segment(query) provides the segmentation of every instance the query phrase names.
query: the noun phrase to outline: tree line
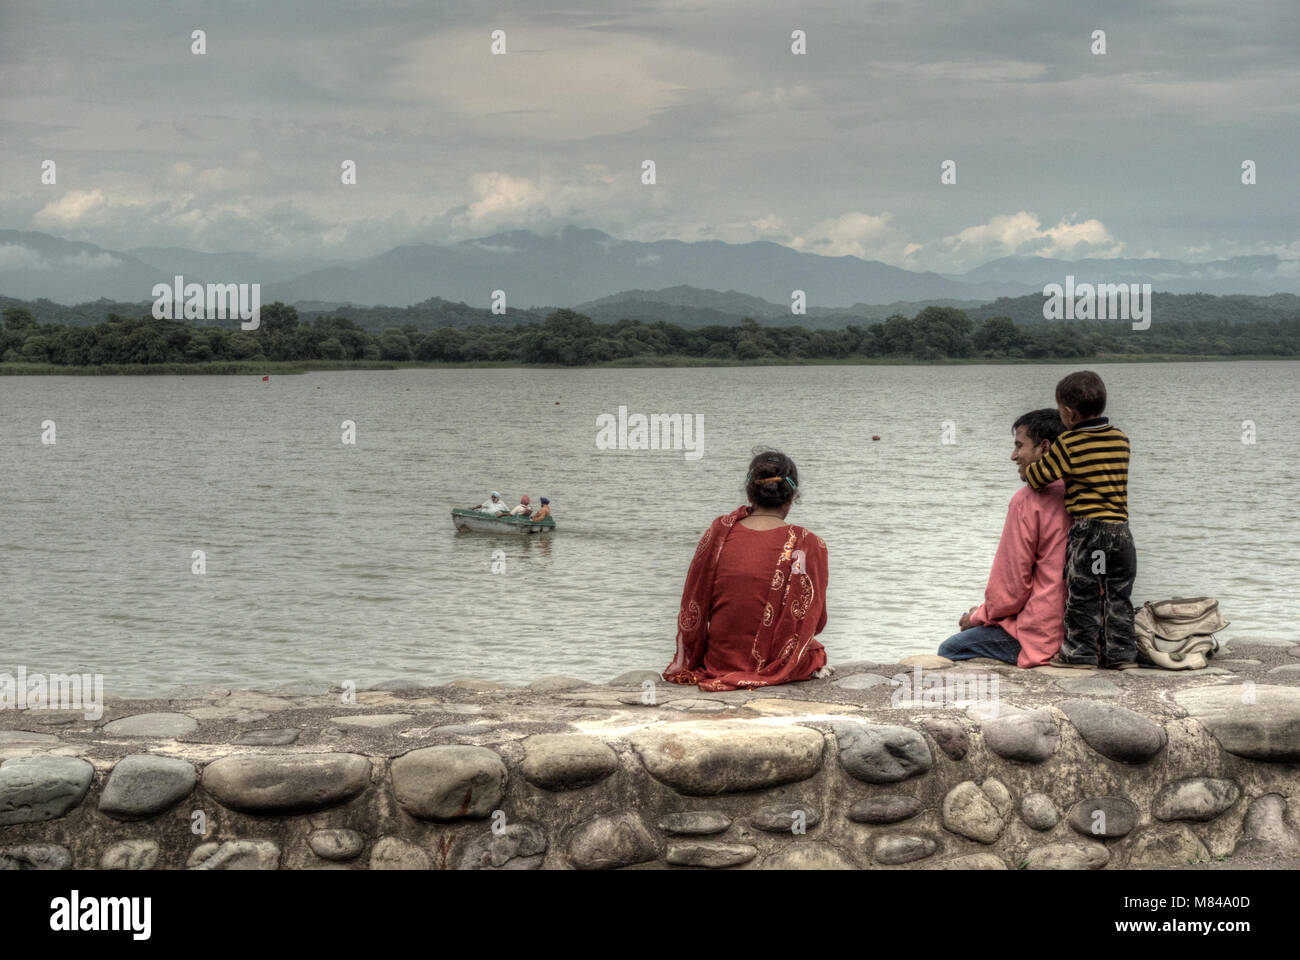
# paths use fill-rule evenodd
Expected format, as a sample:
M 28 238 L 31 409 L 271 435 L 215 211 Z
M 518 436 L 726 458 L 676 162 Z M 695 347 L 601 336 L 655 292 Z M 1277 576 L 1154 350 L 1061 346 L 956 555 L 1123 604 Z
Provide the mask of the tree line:
M 810 330 L 801 326 L 764 326 L 748 318 L 739 324 L 685 328 L 666 322 L 621 321 L 602 324 L 570 309 L 556 309 L 541 320 L 508 326 L 444 327 L 422 332 L 411 324 L 371 334 L 346 317 L 320 316 L 304 322 L 294 307 L 278 303 L 262 307 L 260 329 L 245 332 L 236 325 L 196 325 L 146 316 L 111 315 L 92 327 L 37 323 L 23 306 L 5 308 L 0 336 L 0 363 L 70 366 L 191 364 L 224 361 L 354 361 L 584 365 L 635 361 L 741 362 L 903 360 L 930 362 L 952 359 L 1053 359 L 1116 356 L 1300 356 L 1300 315 L 1280 320 L 1236 323 L 1213 319 L 1159 323 L 1158 316 L 1147 330 L 1135 332 L 1127 322 L 1083 321 L 1021 325 L 1003 315 L 976 323 L 961 309 L 931 306 L 908 318 L 898 313 L 870 326 L 851 325 L 838 330 Z

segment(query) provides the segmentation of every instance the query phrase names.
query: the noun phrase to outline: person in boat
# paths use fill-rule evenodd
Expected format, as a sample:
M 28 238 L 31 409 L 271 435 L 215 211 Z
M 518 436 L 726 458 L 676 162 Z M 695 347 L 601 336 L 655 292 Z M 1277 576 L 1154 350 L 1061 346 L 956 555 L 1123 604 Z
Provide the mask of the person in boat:
M 1058 480 L 1038 490 L 1024 485 L 1012 496 L 986 588 L 984 602 L 960 615 L 959 632 L 941 643 L 937 654 L 953 661 L 987 657 L 1026 668 L 1048 664 L 1062 646 L 1067 585 L 1064 576 L 1070 519 L 1065 506 L 1063 481 Z M 1056 409 L 1046 408 L 1026 413 L 1014 422 L 1012 459 L 1023 482 L 1028 482 L 1027 468 L 1041 460 L 1065 428 Z
M 826 593 L 828 578 L 828 553 L 825 541 L 804 527 L 788 523 L 786 517 L 800 493 L 797 466 L 782 452 L 764 451 L 753 458 L 744 482 L 749 504 L 715 519 L 700 539 L 687 574 L 677 621 L 676 654 L 662 676 L 668 682 L 697 685 L 701 691 L 718 691 L 774 685 L 828 675 L 826 650 L 814 637 L 827 626 Z
M 490 513 L 498 516 L 508 511 L 507 506 L 502 499 L 499 492 L 493 491 L 488 502 L 484 504 L 477 505 L 474 510 Z
M 523 494 L 520 499 L 520 504 L 510 510 L 510 516 L 521 516 L 527 519 L 531 512 L 530 499 L 527 494 Z
M 546 520 L 551 517 L 551 511 L 549 506 L 550 500 L 544 496 L 540 498 L 541 507 L 530 518 L 533 522 Z

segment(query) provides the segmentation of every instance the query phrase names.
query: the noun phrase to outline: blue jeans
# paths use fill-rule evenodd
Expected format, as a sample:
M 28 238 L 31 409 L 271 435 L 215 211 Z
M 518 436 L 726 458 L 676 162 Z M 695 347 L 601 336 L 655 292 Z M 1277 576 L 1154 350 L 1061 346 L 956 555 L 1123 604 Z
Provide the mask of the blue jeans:
M 1021 649 L 1018 641 L 999 626 L 976 626 L 958 633 L 943 641 L 938 650 L 938 655 L 954 661 L 983 657 L 995 659 L 1015 665 Z

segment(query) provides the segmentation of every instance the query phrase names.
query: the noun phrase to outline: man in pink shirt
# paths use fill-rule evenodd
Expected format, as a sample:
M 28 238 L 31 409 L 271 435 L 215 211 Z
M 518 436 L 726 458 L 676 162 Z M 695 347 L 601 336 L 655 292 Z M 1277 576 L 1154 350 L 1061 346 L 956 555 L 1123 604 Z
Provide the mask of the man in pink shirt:
M 1064 506 L 1064 483 L 1060 479 L 1036 491 L 1026 484 L 1012 496 L 986 590 L 985 602 L 962 615 L 959 621 L 960 632 L 942 642 L 938 654 L 954 661 L 986 656 L 1026 668 L 1046 664 L 1059 649 L 1063 640 L 1066 591 L 1064 573 L 1070 518 Z M 1027 480 L 1026 468 L 1041 458 L 1064 428 L 1056 409 L 1039 409 L 1026 414 L 1013 424 L 1014 445 L 1011 458 L 1017 465 L 1022 482 Z

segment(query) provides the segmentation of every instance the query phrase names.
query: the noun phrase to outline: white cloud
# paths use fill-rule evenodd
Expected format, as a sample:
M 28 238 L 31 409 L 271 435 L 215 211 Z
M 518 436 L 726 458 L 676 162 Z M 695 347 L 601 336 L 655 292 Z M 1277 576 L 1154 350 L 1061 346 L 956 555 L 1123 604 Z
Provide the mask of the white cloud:
M 62 228 L 81 225 L 98 221 L 107 210 L 108 202 L 102 190 L 97 188 L 91 190 L 72 190 L 60 197 L 48 203 L 34 215 L 33 222 L 39 226 L 51 228 Z
M 0 270 L 42 270 L 49 269 L 51 265 L 48 261 L 44 260 L 38 252 L 20 244 L 5 244 L 0 246 Z
M 1054 226 L 1043 228 L 1040 219 L 1032 213 L 1022 210 L 1014 214 L 997 215 L 986 223 L 965 228 L 957 233 L 943 238 L 942 243 L 951 257 L 962 261 L 983 260 L 1020 254 L 1029 254 L 1047 257 L 1073 258 L 1084 257 L 1114 258 L 1122 255 L 1124 244 L 1116 240 L 1099 220 L 1094 219 L 1073 223 L 1064 218 Z
M 1300 261 L 1300 240 L 1285 242 L 1257 241 L 1245 243 L 1233 240 L 1223 240 L 1217 245 L 1205 244 L 1182 247 L 1173 255 L 1180 259 L 1208 261 L 1243 256 L 1276 256 L 1284 263 L 1279 266 L 1279 274 L 1285 268 L 1288 275 L 1294 275 L 1294 261 Z
M 118 258 L 107 252 L 92 254 L 87 251 L 81 251 L 71 257 L 66 257 L 61 261 L 60 266 L 94 270 L 103 269 L 108 269 L 118 266 L 120 262 Z
M 540 186 L 527 179 L 496 171 L 474 174 L 470 179 L 470 187 L 476 198 L 468 204 L 467 211 L 461 219 L 467 225 L 473 226 L 500 219 L 502 214 L 521 215 L 545 209 L 545 193 Z
M 583 178 L 575 180 L 559 180 L 545 175 L 535 179 L 499 171 L 483 171 L 471 175 L 468 180 L 470 198 L 463 204 L 448 212 L 452 229 L 471 233 L 484 230 L 529 228 L 543 230 L 566 225 L 588 219 L 588 211 L 604 212 L 610 208 L 619 194 L 627 189 L 626 179 L 621 185 L 604 166 L 588 164 L 583 169 Z
M 907 241 L 891 224 L 892 214 L 888 212 L 878 215 L 861 212 L 850 212 L 835 218 L 820 221 L 808 230 L 787 242 L 794 249 L 826 256 L 855 256 L 866 260 L 895 259 Z
M 39 252 L 21 244 L 0 244 L 0 270 L 44 271 L 54 268 L 72 268 L 92 270 L 109 269 L 119 265 L 120 259 L 107 252 L 92 253 L 88 251 L 80 251 L 76 254 L 51 260 Z

